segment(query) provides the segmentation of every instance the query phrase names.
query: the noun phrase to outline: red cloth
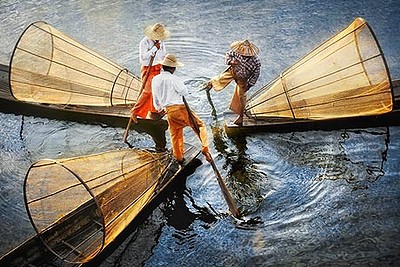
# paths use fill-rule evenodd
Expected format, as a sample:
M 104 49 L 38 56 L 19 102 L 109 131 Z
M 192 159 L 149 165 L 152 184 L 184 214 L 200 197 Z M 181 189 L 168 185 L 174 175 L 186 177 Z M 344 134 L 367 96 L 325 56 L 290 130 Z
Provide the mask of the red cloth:
M 154 108 L 152 94 L 152 89 L 151 85 L 153 77 L 159 74 L 161 70 L 161 65 L 159 64 L 150 67 L 150 72 L 142 92 L 137 102 L 131 112 L 137 116 L 144 118 L 146 118 L 148 114 L 148 112 L 157 113 L 158 113 L 156 109 Z M 148 66 L 142 66 L 141 69 L 141 75 L 142 81 L 144 80 Z

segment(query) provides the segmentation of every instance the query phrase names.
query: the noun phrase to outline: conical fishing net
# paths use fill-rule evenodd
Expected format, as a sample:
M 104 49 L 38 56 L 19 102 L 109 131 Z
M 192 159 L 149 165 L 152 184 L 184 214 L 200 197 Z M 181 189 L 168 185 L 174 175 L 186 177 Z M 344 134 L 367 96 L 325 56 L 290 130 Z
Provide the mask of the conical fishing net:
M 81 44 L 44 22 L 37 22 L 31 24 L 22 34 L 13 52 L 10 65 L 10 86 L 12 95 L 17 99 L 22 101 L 51 104 L 102 106 L 131 105 L 136 102 L 141 86 L 141 80 L 127 70 Z
M 358 18 L 345 29 L 322 44 L 296 63 L 283 72 L 280 76 L 248 98 L 246 109 L 246 114 L 257 119 L 280 118 L 321 120 L 326 119 L 375 115 L 390 112 L 393 106 L 393 99 L 391 82 L 385 59 L 373 32 L 367 22 L 361 18 Z
M 142 149 L 124 149 L 86 156 L 54 160 L 40 160 L 31 166 L 26 176 L 24 187 L 25 201 L 29 217 L 35 229 L 47 248 L 59 257 L 66 261 L 76 263 L 86 262 L 93 258 L 122 231 L 165 184 L 171 176 L 171 157 L 169 152 L 158 153 Z

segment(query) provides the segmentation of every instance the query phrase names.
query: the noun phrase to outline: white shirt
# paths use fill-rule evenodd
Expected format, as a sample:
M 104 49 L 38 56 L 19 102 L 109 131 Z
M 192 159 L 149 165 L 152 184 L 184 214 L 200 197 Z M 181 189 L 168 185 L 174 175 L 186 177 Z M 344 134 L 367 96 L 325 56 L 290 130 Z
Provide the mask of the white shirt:
M 186 96 L 188 94 L 188 90 L 186 86 L 181 79 L 177 76 L 167 71 L 161 71 L 161 73 L 153 77 L 152 84 L 153 103 L 155 108 L 159 111 L 161 111 L 166 107 L 173 105 L 184 105 L 183 101 L 182 96 Z
M 160 47 L 159 51 L 155 45 L 155 41 L 150 39 L 146 36 L 141 40 L 139 47 L 139 58 L 141 65 L 146 66 L 148 66 L 150 61 L 150 57 L 155 54 L 155 59 L 154 57 L 153 65 L 159 64 L 157 63 L 161 61 L 162 61 L 164 57 L 166 54 L 166 48 L 164 42 L 160 41 Z

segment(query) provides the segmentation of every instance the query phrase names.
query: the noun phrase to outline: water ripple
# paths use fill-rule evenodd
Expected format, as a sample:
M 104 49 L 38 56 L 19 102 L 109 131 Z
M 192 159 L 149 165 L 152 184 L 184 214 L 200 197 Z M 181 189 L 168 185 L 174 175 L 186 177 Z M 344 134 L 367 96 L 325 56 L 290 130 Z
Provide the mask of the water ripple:
M 87 46 L 130 70 L 135 74 L 139 74 L 138 46 L 146 26 L 161 20 L 171 31 L 172 35 L 166 42 L 168 51 L 176 54 L 185 65 L 176 72 L 190 89 L 189 104 L 203 119 L 209 130 L 210 148 L 218 168 L 244 216 L 240 221 L 231 217 L 211 167 L 200 157 L 203 162 L 187 180 L 140 225 L 116 252 L 118 256 L 107 258 L 101 266 L 278 266 L 364 266 L 395 265 L 399 260 L 399 229 L 400 207 L 399 181 L 399 127 L 338 131 L 314 131 L 290 133 L 260 133 L 231 137 L 224 132 L 223 112 L 227 109 L 233 90 L 233 84 L 220 92 L 200 90 L 203 83 L 224 69 L 223 56 L 232 41 L 248 38 L 260 47 L 261 73 L 259 81 L 249 93 L 267 83 L 294 62 L 354 19 L 354 14 L 363 14 L 373 27 L 378 36 L 393 77 L 399 76 L 399 51 L 396 39 L 399 27 L 398 10 L 395 1 L 323 1 L 309 0 L 305 2 L 280 0 L 268 1 L 160 1 L 85 1 L 37 0 L 33 1 L 0 1 L 0 36 L 0 62 L 8 64 L 12 50 L 20 34 L 28 24 L 40 18 Z M 23 205 L 22 186 L 25 173 L 31 163 L 41 158 L 68 157 L 99 152 L 126 146 L 122 142 L 123 129 L 117 129 L 37 118 L 0 114 L 0 139 L 0 215 L 3 228 L 0 249 L 6 251 L 32 232 Z M 152 146 L 149 136 L 132 132 L 128 138 L 137 146 Z M 185 134 L 185 141 L 199 146 L 199 140 L 189 129 Z

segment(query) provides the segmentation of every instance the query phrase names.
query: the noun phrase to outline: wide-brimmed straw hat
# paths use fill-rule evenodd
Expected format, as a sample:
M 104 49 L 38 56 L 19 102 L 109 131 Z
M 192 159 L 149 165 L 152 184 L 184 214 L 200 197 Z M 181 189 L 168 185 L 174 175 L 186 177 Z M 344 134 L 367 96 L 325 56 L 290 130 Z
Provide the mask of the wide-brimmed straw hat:
M 164 40 L 170 37 L 170 31 L 167 30 L 164 26 L 164 25 L 160 23 L 155 23 L 157 24 L 151 25 L 145 28 L 144 32 L 147 37 L 153 40 Z
M 167 54 L 161 62 L 158 63 L 165 66 L 174 67 L 181 67 L 185 64 L 183 64 L 177 60 L 176 56 L 172 54 Z
M 259 48 L 250 42 L 246 39 L 245 40 L 237 41 L 233 42 L 230 46 L 233 51 L 241 55 L 246 56 L 254 56 L 258 54 L 259 52 Z

